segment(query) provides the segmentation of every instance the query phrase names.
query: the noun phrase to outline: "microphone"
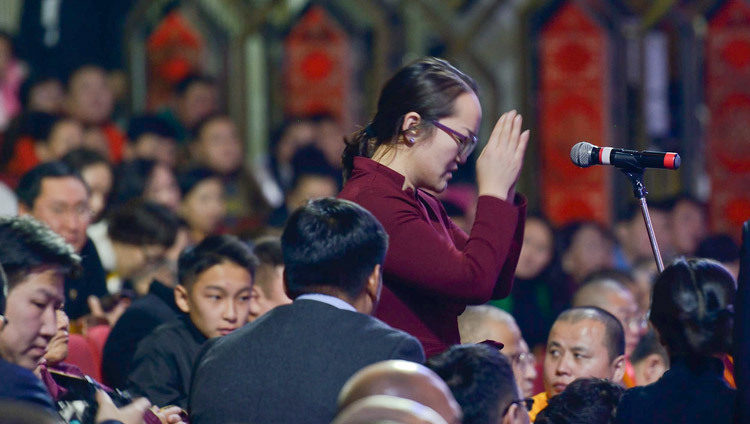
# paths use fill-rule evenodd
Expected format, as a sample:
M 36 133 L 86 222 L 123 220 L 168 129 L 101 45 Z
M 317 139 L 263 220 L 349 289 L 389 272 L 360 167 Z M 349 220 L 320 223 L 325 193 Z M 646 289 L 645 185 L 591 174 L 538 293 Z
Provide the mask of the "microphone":
M 607 147 L 599 147 L 587 142 L 582 141 L 574 145 L 571 150 L 570 154 L 572 162 L 576 165 L 583 168 L 593 165 L 612 165 L 619 168 L 632 169 L 655 168 L 669 169 L 674 170 L 679 168 L 681 161 L 679 154 L 671 152 L 641 151 Z

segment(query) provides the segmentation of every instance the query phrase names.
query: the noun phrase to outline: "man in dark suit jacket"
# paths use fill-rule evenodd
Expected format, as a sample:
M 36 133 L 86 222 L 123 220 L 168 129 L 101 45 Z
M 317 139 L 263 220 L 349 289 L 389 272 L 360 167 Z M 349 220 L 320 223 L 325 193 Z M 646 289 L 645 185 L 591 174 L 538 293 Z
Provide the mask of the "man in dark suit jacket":
M 285 289 L 294 302 L 290 305 L 279 306 L 257 320 L 232 334 L 212 340 L 203 347 L 196 360 L 189 406 L 192 424 L 236 422 L 263 423 L 328 423 L 335 417 L 337 395 L 348 378 L 364 366 L 387 359 L 403 359 L 422 363 L 424 356 L 420 343 L 413 337 L 393 328 L 370 316 L 377 305 L 382 284 L 381 269 L 387 247 L 387 236 L 381 225 L 369 212 L 355 204 L 344 200 L 326 198 L 311 201 L 290 216 L 282 237 Z

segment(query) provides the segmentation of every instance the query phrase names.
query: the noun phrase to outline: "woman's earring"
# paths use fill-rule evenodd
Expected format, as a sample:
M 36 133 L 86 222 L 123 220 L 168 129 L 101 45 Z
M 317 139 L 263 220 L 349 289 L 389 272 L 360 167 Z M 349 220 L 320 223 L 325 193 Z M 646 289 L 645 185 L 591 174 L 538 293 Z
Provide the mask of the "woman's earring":
M 415 143 L 415 139 L 412 135 L 412 137 L 409 137 L 408 140 L 410 143 L 410 144 L 414 144 Z

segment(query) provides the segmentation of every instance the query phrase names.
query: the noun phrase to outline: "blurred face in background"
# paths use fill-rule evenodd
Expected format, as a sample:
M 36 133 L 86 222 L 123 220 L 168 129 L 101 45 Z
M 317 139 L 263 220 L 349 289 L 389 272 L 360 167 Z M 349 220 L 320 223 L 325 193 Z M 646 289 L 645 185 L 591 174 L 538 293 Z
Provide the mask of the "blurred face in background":
M 35 111 L 44 112 L 52 114 L 57 114 L 61 112 L 64 100 L 64 90 L 61 82 L 56 79 L 49 79 L 34 85 L 30 90 L 28 97 L 28 105 L 27 107 L 29 111 Z
M 76 252 L 80 252 L 87 241 L 86 231 L 91 218 L 91 212 L 89 206 L 89 195 L 88 190 L 83 181 L 75 177 L 49 177 L 42 180 L 39 194 L 30 210 L 23 205 L 19 205 L 19 209 L 22 214 L 29 214 L 48 225 L 54 231 L 65 239 L 68 243 L 72 245 Z
M 191 128 L 203 119 L 218 111 L 218 95 L 216 87 L 211 84 L 207 84 L 203 82 L 197 82 L 190 85 L 187 89 L 182 97 L 177 100 L 177 115 L 185 127 Z
M 206 236 L 215 233 L 224 219 L 226 214 L 226 207 L 223 186 L 219 178 L 208 178 L 197 184 L 190 192 L 185 194 L 180 207 L 180 214 L 190 227 L 194 242 L 199 241 Z
M 177 157 L 177 150 L 176 141 L 171 138 L 161 136 L 157 134 L 147 133 L 139 137 L 132 145 L 133 153 L 132 153 L 135 158 L 147 159 L 156 161 L 172 169 L 176 165 Z
M 690 201 L 681 201 L 675 205 L 670 215 L 673 243 L 677 254 L 688 255 L 694 254 L 699 244 L 707 236 L 707 228 L 705 212 L 702 207 Z
M 77 121 L 69 119 L 61 119 L 54 124 L 47 140 L 39 140 L 34 144 L 36 154 L 41 162 L 48 162 L 58 160 L 70 151 L 83 146 L 83 128 Z
M 286 294 L 284 290 L 283 277 L 283 266 L 275 266 L 268 264 L 261 264 L 256 271 L 256 282 L 252 291 L 252 303 L 248 321 L 253 321 L 277 306 L 293 302 Z
M 69 331 L 69 318 L 62 308 L 56 311 L 57 330 L 55 334 L 49 343 L 47 352 L 44 356 L 48 365 L 54 365 L 64 361 L 68 355 Z
M 573 236 L 571 240 L 571 244 L 563 254 L 563 267 L 566 272 L 579 282 L 583 280 L 586 276 L 596 271 L 612 267 L 614 261 L 613 250 L 613 244 L 611 240 L 603 234 L 601 230 L 594 224 L 584 224 Z
M 109 119 L 113 109 L 114 101 L 113 94 L 108 83 L 107 75 L 103 69 L 97 67 L 89 66 L 76 71 L 70 80 L 65 102 L 67 111 L 70 115 L 84 124 L 97 125 L 104 123 Z
M 173 211 L 178 212 L 181 199 L 181 194 L 175 177 L 171 169 L 164 165 L 157 163 L 154 167 L 149 178 L 144 191 L 144 198 L 166 207 Z
M 530 279 L 539 275 L 549 263 L 553 257 L 554 241 L 551 229 L 541 220 L 533 218 L 528 218 L 526 223 L 523 242 L 515 275 L 520 278 L 525 279 Z
M 237 170 L 242 165 L 243 155 L 243 149 L 241 141 L 235 125 L 228 117 L 218 117 L 203 125 L 202 129 L 194 145 L 191 150 L 196 161 L 204 165 L 215 172 L 222 174 L 227 174 Z
M 101 214 L 106 206 L 108 197 L 113 185 L 113 178 L 112 171 L 109 165 L 105 163 L 96 163 L 85 167 L 80 174 L 88 186 L 90 191 L 89 203 L 93 222 L 101 217 Z

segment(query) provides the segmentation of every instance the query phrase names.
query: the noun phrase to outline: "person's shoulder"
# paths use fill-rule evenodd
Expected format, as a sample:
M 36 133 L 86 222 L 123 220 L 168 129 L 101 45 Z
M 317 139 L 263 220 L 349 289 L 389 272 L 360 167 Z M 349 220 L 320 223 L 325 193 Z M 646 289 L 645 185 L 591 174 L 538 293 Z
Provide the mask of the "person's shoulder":
M 177 317 L 159 325 L 143 339 L 139 345 L 139 351 L 141 350 L 141 346 L 144 350 L 170 350 L 180 348 L 169 341 L 173 341 L 177 338 L 184 338 L 183 336 L 189 331 L 184 321 L 178 317 Z
M 6 361 L 0 358 L 0 373 L 3 377 L 3 382 L 0 386 L 0 400 L 15 400 L 29 402 L 46 407 L 48 409 L 53 409 L 52 401 L 50 396 L 40 379 L 35 376 L 31 371 Z

